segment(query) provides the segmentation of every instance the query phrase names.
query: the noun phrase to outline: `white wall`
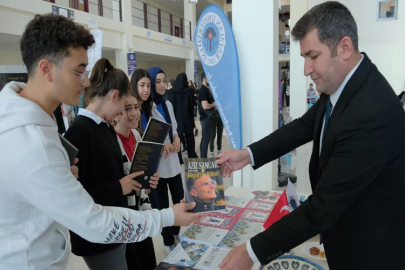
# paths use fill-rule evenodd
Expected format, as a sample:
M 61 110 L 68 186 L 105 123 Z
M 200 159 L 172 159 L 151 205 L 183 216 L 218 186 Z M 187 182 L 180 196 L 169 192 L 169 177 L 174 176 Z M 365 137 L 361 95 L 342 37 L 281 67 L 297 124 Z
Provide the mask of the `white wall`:
M 165 71 L 167 81 L 171 80 L 169 79 L 173 79 L 175 80 L 178 74 L 186 72 L 185 71 L 185 65 L 176 65 L 163 63 L 149 62 L 137 62 L 137 68 L 147 69 L 151 67 L 157 66 L 163 69 L 164 73 Z
M 278 18 L 278 2 L 265 0 L 257 0 L 253 7 L 248 1 L 242 0 L 233 0 L 232 8 L 233 16 L 233 28 L 238 49 L 241 90 L 242 122 L 242 146 L 243 148 L 273 132 L 277 128 L 278 108 L 278 40 L 279 25 Z M 238 186 L 251 187 L 256 189 L 271 190 L 277 186 L 277 162 L 272 162 L 255 171 L 249 166 L 243 169 L 243 184 L 238 173 L 233 175 L 233 185 Z M 263 86 L 263 80 L 267 82 Z
M 403 1 L 399 1 L 398 10 L 398 20 L 392 21 L 376 21 L 377 8 L 377 4 L 375 0 L 362 1 L 344 0 L 339 0 L 339 2 L 345 5 L 351 12 L 357 23 L 359 40 L 359 50 L 366 53 L 379 70 L 385 77 L 398 95 L 404 89 L 405 83 L 405 51 L 404 47 L 405 41 L 405 6 Z M 308 4 L 309 8 L 327 1 L 315 0 L 308 0 Z
M 21 52 L 19 51 L 12 51 L 0 50 L 0 65 L 24 65 L 24 64 L 22 60 Z

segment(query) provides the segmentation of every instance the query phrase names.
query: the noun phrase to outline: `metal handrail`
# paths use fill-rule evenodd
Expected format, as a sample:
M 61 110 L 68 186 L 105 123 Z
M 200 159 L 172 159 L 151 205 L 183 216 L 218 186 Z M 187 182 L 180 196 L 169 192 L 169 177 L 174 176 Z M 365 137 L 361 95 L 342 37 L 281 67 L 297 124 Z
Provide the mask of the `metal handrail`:
M 115 2 L 119 3 L 119 10 L 112 8 L 103 5 L 103 0 L 97 0 L 97 3 L 93 2 L 89 0 L 84 0 L 83 5 L 84 3 L 84 10 L 80 10 L 85 12 L 90 13 L 89 7 L 89 3 L 98 7 L 98 14 L 95 14 L 103 17 L 104 13 L 103 10 L 106 9 L 110 10 L 113 12 L 118 12 L 119 14 L 120 20 L 122 23 L 122 0 L 113 0 L 113 2 Z M 69 1 L 69 8 L 79 10 L 79 0 L 71 0 L 73 1 Z M 42 0 L 48 2 L 49 2 L 54 4 L 56 0 Z
M 143 19 L 135 15 L 132 15 L 132 17 L 143 21 L 143 26 L 141 22 L 137 22 L 136 25 L 150 30 L 149 24 L 158 25 L 158 32 L 162 32 L 162 27 L 170 30 L 170 35 L 175 36 L 175 26 L 180 28 L 179 37 L 183 38 L 189 35 L 191 42 L 192 40 L 191 25 L 191 21 L 186 20 L 183 18 L 166 11 L 144 2 L 139 0 L 136 1 L 144 8 L 139 8 L 135 6 L 131 6 L 132 14 L 135 14 L 133 9 L 143 13 Z M 149 12 L 149 7 L 157 10 L 157 14 Z M 168 14 L 170 18 L 169 19 L 162 16 L 162 14 Z M 175 22 L 174 19 L 179 20 L 179 22 Z M 149 20 L 151 16 L 154 20 Z M 170 26 L 167 25 L 167 22 L 169 22 Z M 161 24 L 163 20 L 165 23 Z M 157 17 L 157 22 L 155 21 Z

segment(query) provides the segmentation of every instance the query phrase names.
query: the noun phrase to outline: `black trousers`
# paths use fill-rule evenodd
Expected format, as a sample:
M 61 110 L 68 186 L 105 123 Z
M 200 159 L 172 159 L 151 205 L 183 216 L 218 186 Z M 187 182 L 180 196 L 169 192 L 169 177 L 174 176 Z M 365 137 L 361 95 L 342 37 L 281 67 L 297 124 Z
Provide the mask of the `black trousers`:
M 179 174 L 171 178 L 160 178 L 159 183 L 156 190 L 158 199 L 158 210 L 170 207 L 169 206 L 169 198 L 168 194 L 169 188 L 172 198 L 173 205 L 179 203 L 184 197 L 184 192 L 181 174 Z M 174 235 L 178 235 L 180 231 L 180 226 L 173 226 L 171 227 L 167 227 L 163 228 L 162 233 L 164 244 L 165 246 L 174 245 Z
M 223 129 L 224 127 L 222 121 L 220 117 L 214 117 L 212 121 L 213 122 L 212 127 L 212 131 L 210 141 L 210 152 L 214 152 L 214 145 L 215 137 L 217 137 L 217 150 L 220 151 L 221 151 L 222 147 L 222 139 Z
M 195 158 L 197 157 L 195 151 L 195 139 L 193 131 L 188 133 L 184 134 L 183 137 L 186 142 L 187 148 L 187 153 L 189 158 Z
M 200 146 L 200 157 L 203 158 L 207 158 L 208 148 L 210 141 L 212 129 L 212 120 L 208 117 L 200 121 L 202 126 L 202 136 Z
M 128 243 L 126 246 L 126 255 L 125 253 L 128 269 L 129 270 L 151 270 L 155 269 L 157 265 L 156 260 L 153 242 L 151 237 L 149 237 L 144 240 L 140 242 L 132 243 Z

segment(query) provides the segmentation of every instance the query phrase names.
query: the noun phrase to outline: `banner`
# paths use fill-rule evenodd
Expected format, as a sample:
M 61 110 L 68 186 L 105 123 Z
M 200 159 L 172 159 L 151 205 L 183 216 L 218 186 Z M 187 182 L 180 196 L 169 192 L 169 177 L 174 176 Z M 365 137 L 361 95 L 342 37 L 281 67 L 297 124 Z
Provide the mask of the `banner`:
M 194 36 L 194 41 L 213 96 L 230 142 L 233 149 L 242 149 L 242 144 L 241 111 L 240 88 L 239 65 L 236 44 L 231 26 L 225 14 L 221 8 L 216 5 L 209 5 L 202 13 L 197 24 Z
M 132 72 L 134 72 L 135 71 L 137 67 L 136 58 L 136 53 L 127 53 L 128 72 L 128 76 L 130 76 Z

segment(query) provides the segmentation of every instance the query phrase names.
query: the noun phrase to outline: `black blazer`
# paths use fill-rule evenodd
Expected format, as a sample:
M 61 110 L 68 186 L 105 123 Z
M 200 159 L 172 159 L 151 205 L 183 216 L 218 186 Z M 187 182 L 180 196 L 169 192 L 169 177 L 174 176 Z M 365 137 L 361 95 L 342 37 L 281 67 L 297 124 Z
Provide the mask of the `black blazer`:
M 265 264 L 321 232 L 328 263 L 331 269 L 403 269 L 402 259 L 405 248 L 405 152 L 405 112 L 390 85 L 367 56 L 363 53 L 364 59 L 345 87 L 333 110 L 325 135 L 322 151 L 319 156 L 320 136 L 327 99 L 327 95 L 322 95 L 319 101 L 300 118 L 285 126 L 259 141 L 249 146 L 253 154 L 256 169 L 306 143 L 313 141 L 313 149 L 309 169 L 310 180 L 313 193 L 303 204 L 291 213 L 272 225 L 269 229 L 251 239 L 252 247 L 261 264 Z

